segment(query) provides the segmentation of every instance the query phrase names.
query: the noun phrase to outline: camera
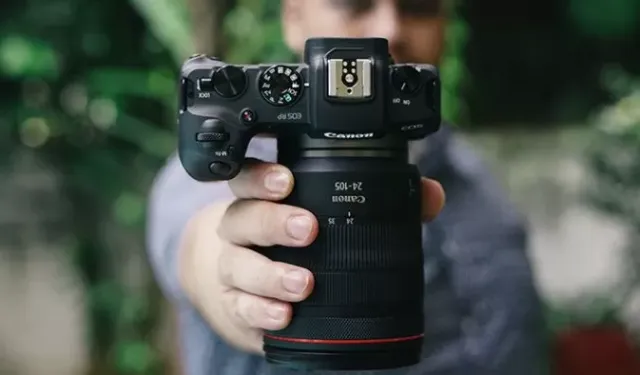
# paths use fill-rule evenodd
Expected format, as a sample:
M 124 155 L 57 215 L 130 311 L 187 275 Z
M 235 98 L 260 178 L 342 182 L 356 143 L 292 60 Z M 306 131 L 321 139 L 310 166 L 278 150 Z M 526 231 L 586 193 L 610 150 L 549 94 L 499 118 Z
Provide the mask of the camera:
M 423 298 L 424 286 L 421 211 L 421 178 L 417 167 L 408 162 L 409 141 L 426 137 L 440 129 L 440 81 L 437 68 L 427 64 L 395 64 L 389 53 L 388 40 L 380 38 L 312 38 L 305 42 L 304 64 L 280 64 L 233 65 L 209 56 L 195 54 L 183 64 L 180 77 L 179 128 L 178 155 L 186 172 L 197 181 L 220 181 L 233 179 L 242 168 L 249 142 L 256 135 L 269 134 L 277 138 L 278 162 L 291 170 L 295 179 L 294 191 L 282 202 L 309 210 L 319 221 L 318 238 L 305 249 L 293 249 L 281 246 L 255 249 L 270 259 L 307 268 L 314 274 L 315 286 L 309 298 L 293 305 L 293 320 L 284 330 L 264 332 L 265 359 L 270 363 L 298 369 L 353 370 L 376 370 L 409 366 L 420 362 L 423 339 Z

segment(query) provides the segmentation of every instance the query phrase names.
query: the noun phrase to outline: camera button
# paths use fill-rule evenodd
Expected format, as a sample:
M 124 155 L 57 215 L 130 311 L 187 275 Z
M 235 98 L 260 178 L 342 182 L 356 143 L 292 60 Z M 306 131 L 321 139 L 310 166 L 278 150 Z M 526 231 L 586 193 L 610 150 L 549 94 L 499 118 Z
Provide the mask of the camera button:
M 410 66 L 397 66 L 392 69 L 391 74 L 391 83 L 395 89 L 401 93 L 406 94 L 414 94 L 420 88 L 421 84 L 421 77 L 419 72 L 414 67 Z
M 209 168 L 212 173 L 216 175 L 223 176 L 225 176 L 229 174 L 231 170 L 231 168 L 228 164 L 221 162 L 215 162 L 210 164 Z
M 231 98 L 242 94 L 246 88 L 247 84 L 247 78 L 244 71 L 240 68 L 228 65 L 215 71 L 212 76 L 212 80 L 215 91 L 221 96 L 227 98 Z
M 213 92 L 214 88 L 212 80 L 209 78 L 203 78 L 198 80 L 198 87 L 200 91 L 205 92 Z
M 256 120 L 256 116 L 255 112 L 250 109 L 245 109 L 241 112 L 240 116 L 244 124 L 251 124 L 255 122 Z

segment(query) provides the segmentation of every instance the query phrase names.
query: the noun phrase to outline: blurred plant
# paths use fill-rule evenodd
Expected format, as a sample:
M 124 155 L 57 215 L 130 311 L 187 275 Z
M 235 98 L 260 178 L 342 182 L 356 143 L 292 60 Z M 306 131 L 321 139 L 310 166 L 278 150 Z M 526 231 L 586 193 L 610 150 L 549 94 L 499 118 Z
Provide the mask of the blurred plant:
M 184 1 L 166 0 L 129 0 L 144 19 L 149 30 L 162 45 L 172 54 L 174 61 L 177 65 L 181 64 L 185 58 L 194 53 L 194 44 L 191 37 L 192 31 L 189 21 L 189 15 Z
M 622 38 L 630 35 L 637 30 L 640 19 L 640 3 L 636 0 L 609 0 L 605 2 L 598 0 L 569 0 L 567 10 L 571 21 L 576 28 L 582 33 L 587 36 L 605 39 Z
M 640 151 L 640 80 L 634 79 L 618 69 L 612 68 L 603 71 L 603 83 L 616 100 L 614 104 L 607 106 L 593 118 L 594 128 L 593 141 L 588 151 L 587 162 L 594 177 L 587 186 L 586 193 L 589 200 L 594 207 L 609 215 L 624 226 L 628 234 L 625 245 L 626 252 L 622 261 L 627 270 L 616 293 L 608 292 L 610 296 L 615 295 L 617 300 L 612 303 L 618 314 L 633 293 L 637 293 L 640 283 L 640 200 L 638 192 L 640 192 Z
M 80 0 L 33 0 L 26 3 L 17 0 L 2 6 L 10 13 L 0 27 L 0 82 L 23 94 L 7 98 L 0 113 L 12 120 L 12 132 L 17 140 L 12 151 L 31 152 L 60 176 L 63 195 L 69 207 L 67 239 L 69 260 L 74 265 L 85 292 L 87 331 L 92 363 L 91 374 L 149 375 L 162 373 L 162 361 L 154 341 L 161 310 L 161 299 L 144 261 L 143 231 L 147 190 L 154 176 L 174 147 L 173 128 L 174 118 L 176 60 L 189 48 L 188 39 L 180 43 L 179 38 L 185 38 L 183 18 L 171 18 L 184 12 L 173 2 L 151 8 L 146 1 L 135 1 L 137 9 L 145 11 L 159 36 L 149 32 L 140 17 L 126 0 L 104 2 Z M 175 46 L 171 55 L 162 42 Z
M 224 28 L 229 47 L 225 56 L 228 61 L 238 63 L 285 62 L 292 62 L 297 60 L 296 56 L 288 48 L 284 42 L 282 34 L 282 27 L 280 19 L 280 0 L 267 1 L 255 0 L 237 0 L 235 7 L 229 12 L 225 19 Z
M 460 9 L 465 0 L 453 0 L 446 3 L 449 8 L 447 10 L 450 15 L 446 32 L 445 41 L 445 52 L 440 66 L 440 70 L 442 85 L 442 108 L 443 118 L 455 124 L 463 123 L 468 120 L 468 115 L 465 100 L 462 94 L 468 77 L 468 73 L 465 61 L 465 54 L 467 45 L 469 38 L 469 28 L 468 24 L 461 14 Z

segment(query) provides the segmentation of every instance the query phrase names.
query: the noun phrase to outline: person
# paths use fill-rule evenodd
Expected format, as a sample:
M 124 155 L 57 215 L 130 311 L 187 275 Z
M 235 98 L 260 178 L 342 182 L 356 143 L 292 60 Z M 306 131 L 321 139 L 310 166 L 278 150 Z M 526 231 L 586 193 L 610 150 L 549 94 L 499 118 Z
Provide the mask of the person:
M 150 259 L 158 280 L 177 308 L 185 375 L 231 375 L 288 374 L 288 370 L 268 366 L 262 355 L 262 330 L 284 328 L 291 318 L 291 302 L 302 301 L 313 290 L 313 275 L 307 270 L 269 260 L 248 248 L 253 245 L 266 246 L 277 244 L 294 247 L 304 247 L 312 242 L 318 231 L 317 220 L 308 211 L 276 203 L 291 191 L 294 182 L 290 171 L 275 163 L 276 148 L 274 139 L 254 138 L 246 155 L 263 161 L 249 163 L 239 176 L 229 182 L 201 183 L 190 179 L 174 155 L 159 174 L 151 193 L 148 221 L 148 246 Z M 423 176 L 424 212 L 427 223 L 424 227 L 425 277 L 425 332 L 424 359 L 416 366 L 383 372 L 387 374 L 541 374 L 545 356 L 542 338 L 541 306 L 526 253 L 526 232 L 523 220 L 508 201 L 479 159 L 448 125 L 443 125 L 440 131 L 415 145 L 413 156 Z M 438 63 L 443 50 L 446 15 L 439 0 L 282 0 L 282 22 L 286 44 L 300 54 L 308 37 L 382 37 L 387 39 L 395 62 Z

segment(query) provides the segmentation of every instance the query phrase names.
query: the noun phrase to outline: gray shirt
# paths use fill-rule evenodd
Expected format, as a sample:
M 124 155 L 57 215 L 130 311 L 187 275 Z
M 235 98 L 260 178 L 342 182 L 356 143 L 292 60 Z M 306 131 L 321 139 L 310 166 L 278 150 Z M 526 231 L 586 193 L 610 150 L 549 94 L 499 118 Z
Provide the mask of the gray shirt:
M 422 363 L 411 368 L 380 372 L 381 375 L 400 374 L 443 375 L 447 374 L 536 375 L 546 373 L 541 304 L 534 286 L 531 269 L 526 255 L 526 233 L 522 220 L 476 156 L 446 125 L 438 133 L 414 145 L 420 152 L 413 156 L 422 173 L 441 182 L 447 194 L 447 205 L 437 219 L 423 227 L 425 259 L 425 342 Z M 150 260 L 159 284 L 178 309 L 182 356 L 186 375 L 282 375 L 294 372 L 268 366 L 262 357 L 246 354 L 230 347 L 208 326 L 180 289 L 177 274 L 178 240 L 186 222 L 200 208 L 217 200 L 233 197 L 227 183 L 201 183 L 190 179 L 174 155 L 159 174 L 151 193 L 148 221 L 148 248 Z M 276 157 L 275 141 L 271 139 L 253 139 L 247 155 L 274 162 Z M 378 372 L 360 372 L 356 374 L 373 374 Z

